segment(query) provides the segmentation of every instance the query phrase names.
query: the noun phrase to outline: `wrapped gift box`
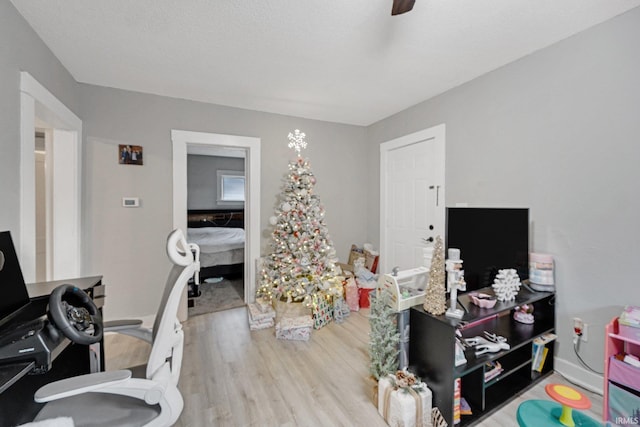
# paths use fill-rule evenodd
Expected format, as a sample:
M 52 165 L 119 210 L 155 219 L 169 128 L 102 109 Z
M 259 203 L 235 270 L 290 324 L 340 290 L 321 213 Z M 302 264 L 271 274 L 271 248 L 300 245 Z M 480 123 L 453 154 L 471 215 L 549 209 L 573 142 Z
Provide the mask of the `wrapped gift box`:
M 276 325 L 276 338 L 287 340 L 295 340 L 308 341 L 314 324 L 313 319 L 308 315 L 293 318 L 287 317 L 281 319 Z
M 248 308 L 249 314 L 251 319 L 255 321 L 259 321 L 267 319 L 274 319 L 276 314 L 272 307 L 263 311 L 257 303 L 249 303 Z
M 270 307 L 264 311 L 263 311 L 258 303 L 250 303 L 248 306 L 248 318 L 250 330 L 259 330 L 273 327 L 274 325 L 275 311 Z
M 397 387 L 396 377 L 392 374 L 380 379 L 378 383 L 378 410 L 390 427 L 432 427 L 432 394 L 425 383 L 418 383 L 414 386 L 402 387 Z
M 265 329 L 272 328 L 274 325 L 274 319 L 269 319 L 257 321 L 253 321 L 250 317 L 249 320 L 249 326 L 252 331 Z
M 271 301 L 265 298 L 261 297 L 257 298 L 256 299 L 256 303 L 255 301 L 256 306 L 259 310 L 259 311 L 264 313 L 273 311 L 273 307 Z
M 311 307 L 301 302 L 289 302 L 278 300 L 274 300 L 274 307 L 276 314 L 275 321 L 276 325 L 281 319 L 286 318 L 294 318 L 309 315 L 311 314 Z

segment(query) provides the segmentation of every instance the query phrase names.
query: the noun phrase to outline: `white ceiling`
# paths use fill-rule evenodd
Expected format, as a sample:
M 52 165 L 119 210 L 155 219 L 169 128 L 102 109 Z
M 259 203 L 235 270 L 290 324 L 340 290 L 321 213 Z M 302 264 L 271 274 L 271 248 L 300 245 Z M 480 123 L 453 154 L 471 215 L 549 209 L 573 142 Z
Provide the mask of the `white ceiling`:
M 10 0 L 78 82 L 309 118 L 361 125 L 368 125 L 637 6 L 640 0 L 417 0 L 413 12 L 393 17 L 389 14 L 393 0 Z

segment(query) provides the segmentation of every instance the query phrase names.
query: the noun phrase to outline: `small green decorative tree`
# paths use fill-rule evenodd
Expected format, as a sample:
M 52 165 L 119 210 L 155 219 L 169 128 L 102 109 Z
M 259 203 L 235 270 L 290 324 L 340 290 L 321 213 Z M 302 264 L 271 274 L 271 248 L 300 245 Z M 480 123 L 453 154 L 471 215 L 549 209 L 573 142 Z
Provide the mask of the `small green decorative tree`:
M 370 359 L 370 373 L 377 380 L 397 370 L 397 357 L 399 353 L 398 347 L 400 336 L 397 330 L 396 314 L 392 309 L 389 303 L 391 298 L 390 292 L 386 289 L 379 289 L 371 294 L 370 318 L 369 322 L 371 326 L 369 351 Z

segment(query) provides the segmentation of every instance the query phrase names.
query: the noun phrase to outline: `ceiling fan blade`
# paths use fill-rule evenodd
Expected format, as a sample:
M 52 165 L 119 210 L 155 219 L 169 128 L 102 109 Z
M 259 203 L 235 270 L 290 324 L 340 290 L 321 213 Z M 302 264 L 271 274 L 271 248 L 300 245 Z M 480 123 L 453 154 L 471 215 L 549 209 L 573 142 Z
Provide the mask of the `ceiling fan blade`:
M 397 15 L 405 13 L 412 10 L 413 6 L 414 6 L 415 0 L 393 0 L 393 5 L 391 15 Z

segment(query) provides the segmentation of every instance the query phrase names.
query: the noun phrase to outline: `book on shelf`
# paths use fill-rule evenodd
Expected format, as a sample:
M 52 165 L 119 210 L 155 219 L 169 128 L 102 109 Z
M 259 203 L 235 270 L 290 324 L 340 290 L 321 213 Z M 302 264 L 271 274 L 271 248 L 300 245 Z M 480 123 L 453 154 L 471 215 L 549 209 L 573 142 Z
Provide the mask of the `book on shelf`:
M 539 347 L 535 354 L 536 354 L 533 361 L 532 366 L 532 370 L 536 371 L 537 372 L 542 372 L 542 368 L 544 367 L 544 363 L 546 359 L 548 352 L 548 348 L 546 347 Z
M 461 397 L 460 402 L 460 414 L 463 415 L 472 415 L 472 411 L 470 406 L 464 397 Z
M 547 344 L 551 342 L 557 338 L 557 335 L 552 333 L 548 333 L 538 337 L 533 340 L 532 349 L 532 370 L 538 372 L 542 372 L 546 359 L 548 352 Z
M 453 403 L 454 407 L 453 414 L 453 424 L 455 425 L 460 423 L 461 419 L 461 379 L 457 377 L 454 381 L 454 398 Z

